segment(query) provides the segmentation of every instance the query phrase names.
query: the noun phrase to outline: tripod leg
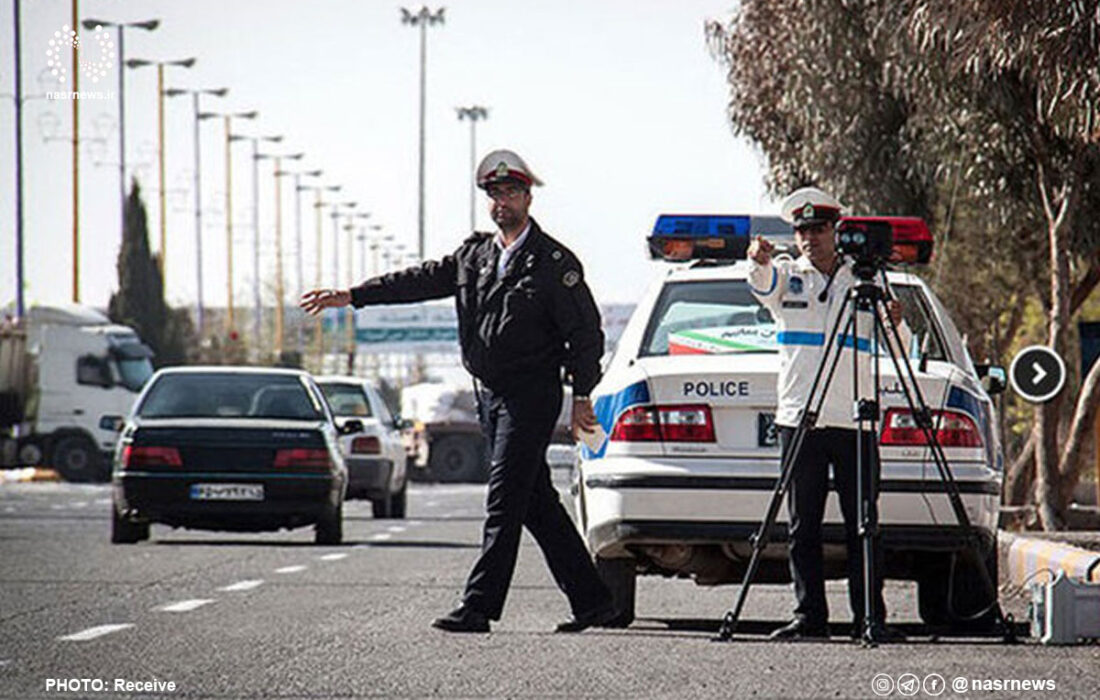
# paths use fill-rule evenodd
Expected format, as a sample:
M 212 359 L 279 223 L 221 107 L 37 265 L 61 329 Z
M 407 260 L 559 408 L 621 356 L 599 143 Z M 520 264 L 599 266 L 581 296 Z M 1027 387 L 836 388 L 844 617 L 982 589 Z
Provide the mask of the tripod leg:
M 967 550 L 979 572 L 979 577 L 992 602 L 991 606 L 974 617 L 979 617 L 990 609 L 993 613 L 1006 642 L 1015 641 L 1015 632 L 1011 618 L 1006 618 L 999 604 L 997 584 L 991 578 L 981 555 L 981 541 L 965 510 L 957 484 L 947 464 L 946 457 L 932 427 L 931 414 L 908 358 L 902 350 L 901 337 L 896 324 L 888 312 L 884 314 L 889 324 L 884 324 L 880 312 L 886 311 L 883 299 L 878 299 L 875 316 L 876 332 L 882 331 L 887 340 L 886 345 L 908 405 L 923 432 L 938 472 L 965 540 L 970 544 Z
M 840 359 L 841 347 L 835 342 L 837 329 L 842 319 L 842 315 L 837 317 L 827 341 L 821 363 L 817 368 L 807 401 L 792 441 L 792 446 L 782 462 L 779 477 L 764 518 L 752 540 L 752 551 L 734 607 L 724 615 L 716 641 L 728 641 L 733 635 L 753 580 L 757 571 L 761 554 L 770 540 L 770 533 L 783 497 L 789 487 L 794 467 L 802 451 L 806 433 L 813 428 Z M 829 368 L 824 384 L 820 383 L 827 363 Z M 850 318 L 845 328 L 845 334 L 852 323 Z M 836 353 L 832 356 L 833 346 L 837 347 Z M 827 362 L 831 355 L 831 362 Z

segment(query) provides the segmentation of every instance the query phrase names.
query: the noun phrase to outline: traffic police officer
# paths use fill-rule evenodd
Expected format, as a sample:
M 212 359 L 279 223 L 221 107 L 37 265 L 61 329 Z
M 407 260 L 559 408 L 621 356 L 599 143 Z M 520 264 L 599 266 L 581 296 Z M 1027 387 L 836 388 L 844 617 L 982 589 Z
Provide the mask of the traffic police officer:
M 597 307 L 584 280 L 582 265 L 570 250 L 544 232 L 528 214 L 531 186 L 543 184 L 518 155 L 505 149 L 489 152 L 477 169 L 477 184 L 491 199 L 490 214 L 499 228 L 497 234 L 473 233 L 453 254 L 408 269 L 372 278 L 349 290 L 314 290 L 303 295 L 301 306 L 314 315 L 324 307 L 412 302 L 455 296 L 463 363 L 475 378 L 481 424 L 490 444 L 491 458 L 482 552 L 469 576 L 461 606 L 433 622 L 433 626 L 451 632 L 489 632 L 491 620 L 499 620 L 516 563 L 522 527 L 526 526 L 542 550 L 555 580 L 568 597 L 574 617 L 558 626 L 557 631 L 572 632 L 611 622 L 614 615 L 610 592 L 601 581 L 584 544 L 552 485 L 545 455 L 562 403 L 562 368 L 573 379 L 572 431 L 592 431 L 597 423 L 588 395 L 599 379 L 604 340 Z
M 781 205 L 781 216 L 793 225 L 800 257 L 795 260 L 783 256 L 773 259 L 773 245 L 759 236 L 751 243 L 747 254 L 751 262 L 749 281 L 754 294 L 776 317 L 780 352 L 777 417 L 782 458 L 785 463 L 819 364 L 832 361 L 824 356 L 827 333 L 836 328 L 841 352 L 814 428 L 807 433 L 793 469 L 788 499 L 791 572 L 797 600 L 793 621 L 771 634 L 776 639 L 819 638 L 828 636 L 828 612 L 825 594 L 822 543 L 822 524 L 831 463 L 845 527 L 850 605 L 854 616 L 853 637 L 860 635 L 864 610 L 862 564 L 857 505 L 856 445 L 859 439 L 853 415 L 852 352 L 858 353 L 859 385 L 873 394 L 870 355 L 873 320 L 870 312 L 858 311 L 856 340 L 840 337 L 850 312 L 849 291 L 857 281 L 849 265 L 842 265 L 835 246 L 834 227 L 840 216 L 841 203 L 821 190 L 807 186 L 792 193 Z M 862 454 L 867 455 L 864 492 L 879 478 L 877 435 L 865 434 Z M 878 639 L 886 637 L 882 576 L 877 574 L 872 606 Z M 896 324 L 901 322 L 901 306 L 892 300 L 887 307 Z M 819 296 L 828 287 L 824 300 Z

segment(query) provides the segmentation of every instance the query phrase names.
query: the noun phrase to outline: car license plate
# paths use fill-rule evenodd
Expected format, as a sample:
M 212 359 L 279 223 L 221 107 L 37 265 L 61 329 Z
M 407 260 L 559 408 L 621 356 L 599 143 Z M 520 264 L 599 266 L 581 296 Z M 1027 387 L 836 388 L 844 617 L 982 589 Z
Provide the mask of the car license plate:
M 264 484 L 234 484 L 230 483 L 210 484 L 199 484 L 191 484 L 190 491 L 191 500 L 257 501 L 264 501 Z
M 763 447 L 775 447 L 778 443 L 778 433 L 775 421 L 775 415 L 772 413 L 763 413 L 758 413 L 758 446 Z

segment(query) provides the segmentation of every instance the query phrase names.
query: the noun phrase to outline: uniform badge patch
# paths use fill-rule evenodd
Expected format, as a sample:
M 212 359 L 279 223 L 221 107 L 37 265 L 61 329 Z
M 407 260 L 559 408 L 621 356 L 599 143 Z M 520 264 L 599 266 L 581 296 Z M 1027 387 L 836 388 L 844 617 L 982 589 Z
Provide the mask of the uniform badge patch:
M 806 219 L 814 217 L 814 205 L 808 202 L 804 207 L 801 212 L 802 218 Z
M 498 178 L 502 178 L 506 177 L 509 173 L 509 169 L 507 163 L 503 161 L 498 163 L 496 168 L 495 173 Z
M 562 283 L 565 287 L 570 288 L 576 285 L 580 280 L 580 273 L 574 270 L 569 270 L 562 276 Z
M 803 282 L 801 278 L 796 276 L 792 276 L 789 280 L 788 285 L 789 285 L 789 289 L 792 294 L 801 294 L 803 291 Z

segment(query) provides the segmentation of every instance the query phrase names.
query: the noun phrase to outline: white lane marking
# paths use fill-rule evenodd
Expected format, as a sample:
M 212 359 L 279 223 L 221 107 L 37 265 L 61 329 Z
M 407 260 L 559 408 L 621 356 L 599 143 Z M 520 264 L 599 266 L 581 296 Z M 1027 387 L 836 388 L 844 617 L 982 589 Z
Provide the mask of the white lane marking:
M 216 601 L 213 599 L 193 599 L 191 600 L 186 600 L 174 603 L 158 608 L 159 611 L 166 612 L 188 612 Z
M 52 510 L 61 510 L 66 508 L 68 506 L 66 506 L 62 504 L 52 504 L 51 507 Z
M 406 531 L 407 528 L 403 526 L 391 526 L 387 528 L 387 532 L 396 533 L 400 533 Z
M 423 521 L 419 520 L 407 520 L 406 523 L 409 526 L 418 526 L 423 524 Z
M 58 637 L 58 641 L 86 641 L 108 634 L 133 627 L 134 623 L 124 623 L 120 624 L 110 624 L 93 627 L 70 635 Z
M 332 554 L 327 554 L 320 557 L 321 561 L 335 561 L 343 559 L 347 557 L 347 553 L 330 553 Z
M 112 503 L 111 498 L 99 498 L 94 501 L 96 505 L 107 505 Z
M 3 509 L 7 513 L 12 513 L 16 512 L 16 508 L 9 506 L 8 506 Z
M 84 508 L 88 506 L 88 501 L 75 501 L 70 503 L 70 507 L 75 508 Z
M 219 590 L 227 592 L 235 592 L 251 590 L 261 585 L 265 581 L 261 580 L 245 580 L 220 588 Z
M 0 659 L 0 668 L 6 667 L 12 663 L 12 659 Z
M 375 540 L 387 540 L 392 538 L 392 533 L 378 533 L 371 536 L 370 539 Z
M 439 502 L 436 500 L 428 500 L 425 504 L 429 507 L 434 507 L 439 505 Z
M 275 572 L 281 574 L 286 574 L 299 572 L 307 569 L 307 567 L 303 565 L 293 565 L 276 569 Z

